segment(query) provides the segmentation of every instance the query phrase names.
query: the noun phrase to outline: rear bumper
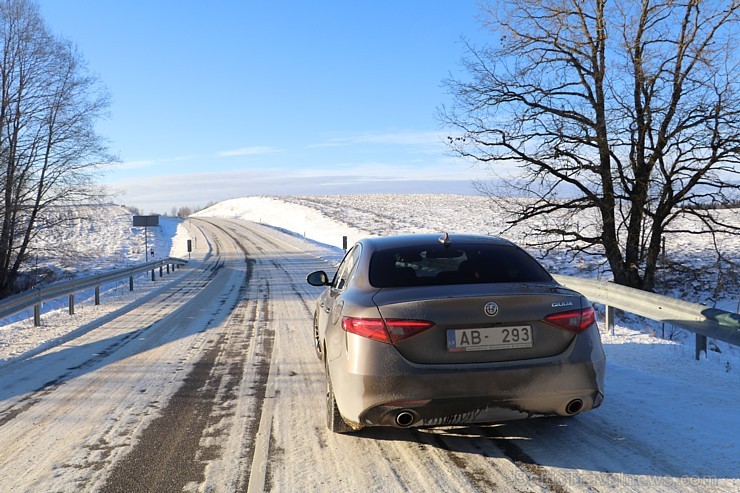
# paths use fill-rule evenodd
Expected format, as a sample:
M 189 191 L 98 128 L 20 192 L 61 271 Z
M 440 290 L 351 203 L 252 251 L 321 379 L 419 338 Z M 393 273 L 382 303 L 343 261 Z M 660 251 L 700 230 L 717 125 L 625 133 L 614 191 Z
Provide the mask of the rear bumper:
M 416 365 L 404 359 L 392 346 L 374 342 L 349 334 L 346 354 L 329 363 L 337 404 L 343 417 L 352 424 L 366 426 L 432 426 L 502 421 L 544 415 L 573 415 L 599 406 L 603 400 L 605 359 L 597 328 L 595 326 L 575 338 L 570 346 L 561 355 L 533 360 L 477 365 Z M 402 412 L 406 413 L 398 423 L 397 419 Z

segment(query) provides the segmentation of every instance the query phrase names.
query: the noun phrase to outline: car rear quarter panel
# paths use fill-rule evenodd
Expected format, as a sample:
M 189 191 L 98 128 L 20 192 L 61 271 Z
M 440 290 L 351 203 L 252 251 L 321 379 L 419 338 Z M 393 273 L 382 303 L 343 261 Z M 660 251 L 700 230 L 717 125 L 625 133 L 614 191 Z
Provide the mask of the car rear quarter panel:
M 326 317 L 325 342 L 327 359 L 330 363 L 338 358 L 347 357 L 347 334 L 342 327 L 342 317 L 347 316 L 370 318 L 376 318 L 380 317 L 377 307 L 372 301 L 372 296 L 378 289 L 348 289 L 338 297 L 332 308 L 332 312 Z

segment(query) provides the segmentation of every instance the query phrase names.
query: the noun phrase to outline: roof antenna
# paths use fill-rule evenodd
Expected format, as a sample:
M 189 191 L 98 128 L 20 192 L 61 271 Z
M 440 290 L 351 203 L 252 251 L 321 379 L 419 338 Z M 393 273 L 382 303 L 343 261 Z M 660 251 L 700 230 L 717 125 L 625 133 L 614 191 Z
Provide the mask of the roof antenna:
M 444 245 L 445 247 L 449 247 L 452 243 L 448 233 L 444 232 L 439 238 L 438 241 Z

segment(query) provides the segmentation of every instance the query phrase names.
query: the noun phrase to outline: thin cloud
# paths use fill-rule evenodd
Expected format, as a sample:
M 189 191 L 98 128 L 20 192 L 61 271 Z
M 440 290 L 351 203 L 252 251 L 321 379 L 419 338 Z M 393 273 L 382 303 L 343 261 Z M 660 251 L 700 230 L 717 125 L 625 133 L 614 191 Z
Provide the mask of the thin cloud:
M 169 163 L 175 163 L 187 161 L 201 158 L 196 155 L 185 155 L 183 156 L 179 156 L 162 158 L 128 161 L 114 164 L 114 168 L 123 170 L 134 169 L 141 169 Z
M 110 183 L 111 187 L 118 190 L 117 202 L 135 206 L 143 210 L 166 212 L 183 205 L 202 206 L 209 202 L 253 195 L 321 195 L 363 193 L 475 193 L 471 179 L 461 176 L 456 177 L 425 175 L 418 177 L 414 173 L 390 174 L 370 173 L 369 169 L 360 171 L 356 174 L 343 174 L 333 173 L 329 170 L 317 170 L 313 173 L 298 173 L 288 176 L 283 172 L 266 173 L 262 171 L 250 170 L 227 173 L 199 173 L 162 176 L 157 179 L 137 179 Z M 168 183 L 167 187 L 160 186 L 163 181 Z
M 250 155 L 257 155 L 281 152 L 281 149 L 276 148 L 267 146 L 252 146 L 237 149 L 218 152 L 218 156 L 223 157 L 245 156 Z

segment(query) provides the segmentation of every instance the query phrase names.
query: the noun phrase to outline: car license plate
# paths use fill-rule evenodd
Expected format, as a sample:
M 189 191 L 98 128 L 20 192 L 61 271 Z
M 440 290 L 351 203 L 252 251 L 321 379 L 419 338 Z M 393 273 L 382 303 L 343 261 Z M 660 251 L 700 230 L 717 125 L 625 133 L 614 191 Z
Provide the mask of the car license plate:
M 447 331 L 447 347 L 449 352 L 494 350 L 524 348 L 528 348 L 533 346 L 532 326 L 513 326 L 511 327 L 497 327 L 470 329 L 453 329 Z

